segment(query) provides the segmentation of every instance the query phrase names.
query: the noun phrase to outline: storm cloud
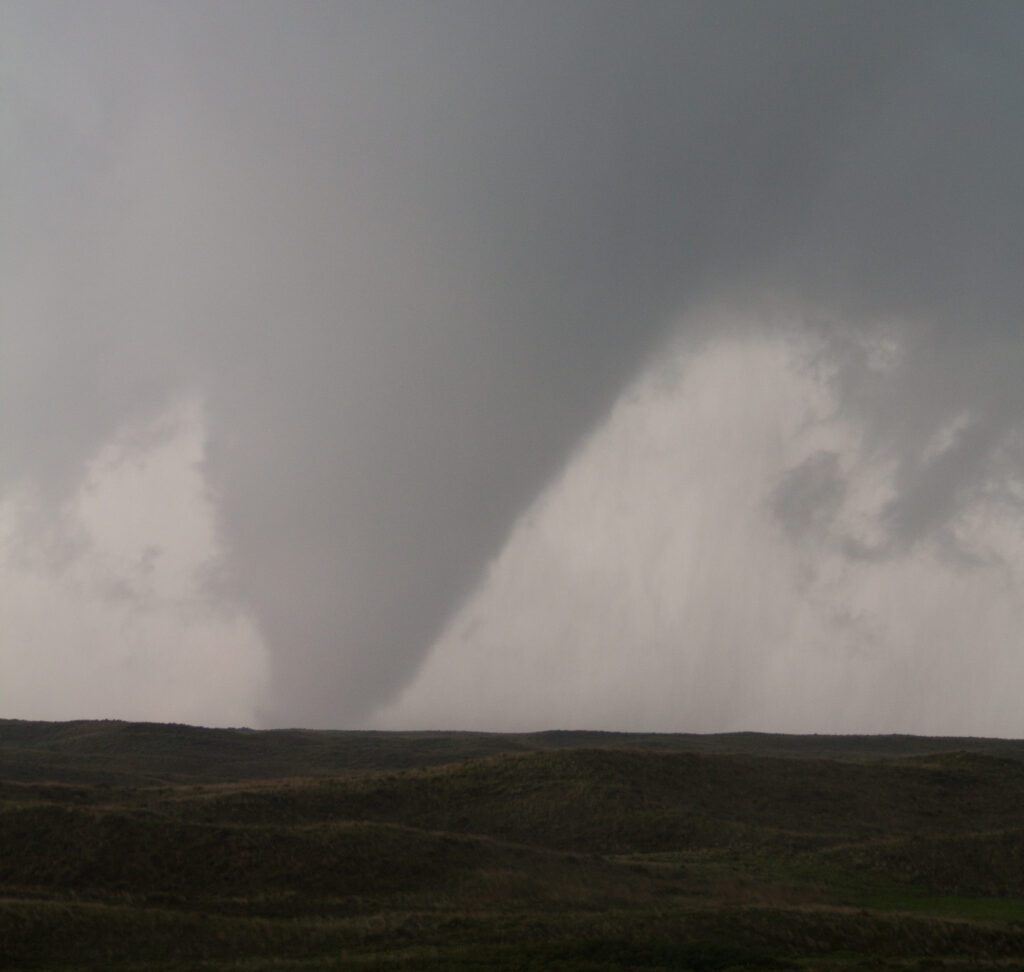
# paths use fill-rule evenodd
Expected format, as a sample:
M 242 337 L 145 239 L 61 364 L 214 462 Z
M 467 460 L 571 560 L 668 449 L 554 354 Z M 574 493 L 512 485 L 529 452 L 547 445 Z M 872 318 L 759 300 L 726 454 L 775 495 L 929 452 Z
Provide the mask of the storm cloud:
M 707 509 L 701 543 L 737 554 L 744 521 L 749 546 L 855 572 L 829 594 L 829 618 L 864 616 L 864 586 L 926 548 L 991 590 L 994 562 L 1013 580 L 1005 602 L 1016 611 L 1019 549 L 965 540 L 962 518 L 994 504 L 1017 515 L 1022 500 L 1024 123 L 1024 16 L 1016 3 L 644 2 L 55 3 L 3 1 L 2 487 L 12 506 L 9 550 L 51 550 L 44 574 L 88 562 L 69 512 L 109 443 L 142 457 L 174 402 L 191 402 L 195 507 L 210 510 L 187 600 L 218 619 L 246 617 L 266 649 L 264 687 L 251 716 L 265 725 L 361 726 L 415 688 L 461 613 L 479 599 L 535 502 L 565 479 L 631 396 L 656 408 L 645 381 L 686 396 L 682 376 L 719 360 L 704 426 L 717 438 L 728 402 L 759 402 L 714 477 L 668 478 L 653 503 L 661 521 L 685 502 Z M 658 658 L 735 701 L 753 690 L 721 637 L 721 620 L 745 604 L 730 643 L 756 642 L 767 596 L 721 552 L 700 617 L 665 623 Z M 621 642 L 595 646 L 557 610 L 530 636 L 543 654 L 568 640 L 595 665 L 629 646 L 649 601 L 620 587 Z M 875 644 L 890 661 L 928 623 L 928 594 L 919 594 L 898 625 L 849 625 L 827 651 L 850 657 Z M 753 362 L 785 343 L 788 362 L 760 379 L 802 392 L 756 395 L 758 368 L 720 363 L 723 347 Z M 470 645 L 479 679 L 503 673 L 505 612 L 487 613 L 497 648 Z M 624 569 L 611 548 L 585 539 L 604 528 L 598 516 L 570 543 L 601 572 Z M 436 686 L 415 717 L 455 721 L 471 685 L 448 697 Z M 711 501 L 725 480 L 743 483 L 758 525 Z M 832 628 L 806 633 L 785 613 L 774 643 L 822 644 Z M 670 710 L 638 689 L 620 720 L 640 728 L 649 709 Z M 713 728 L 713 710 L 678 708 L 679 728 Z M 512 724 L 532 689 L 526 681 L 494 721 Z M 573 697 L 591 691 L 567 670 L 560 691 Z M 144 562 L 120 572 L 128 601 Z M 832 430 L 787 450 L 809 424 Z M 990 630 L 990 652 L 1006 650 L 1006 630 Z M 876 728 L 895 727 L 895 701 Z M 764 664 L 785 669 L 779 647 Z

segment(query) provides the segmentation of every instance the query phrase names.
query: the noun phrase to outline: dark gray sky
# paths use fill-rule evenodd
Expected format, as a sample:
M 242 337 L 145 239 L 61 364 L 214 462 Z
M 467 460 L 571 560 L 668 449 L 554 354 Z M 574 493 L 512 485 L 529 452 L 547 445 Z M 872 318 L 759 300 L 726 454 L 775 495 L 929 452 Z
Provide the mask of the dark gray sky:
M 1024 606 L 1022 240 L 1024 149 L 1024 16 L 1018 3 L 641 2 L 46 3 L 2 0 L 3 199 L 0 522 L 4 532 L 0 706 L 6 714 L 60 718 L 86 715 L 335 727 L 381 724 L 788 728 L 1024 732 L 1007 690 L 1024 676 L 1016 650 Z

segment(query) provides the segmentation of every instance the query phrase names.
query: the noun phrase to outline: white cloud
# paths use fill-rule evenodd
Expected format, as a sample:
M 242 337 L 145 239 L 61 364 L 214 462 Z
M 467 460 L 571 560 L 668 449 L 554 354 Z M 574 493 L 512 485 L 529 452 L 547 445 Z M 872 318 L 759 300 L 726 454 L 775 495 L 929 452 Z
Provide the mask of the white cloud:
M 0 711 L 6 717 L 67 719 L 93 717 L 251 726 L 264 678 L 264 647 L 252 622 L 242 611 L 232 611 L 207 588 L 220 569 L 221 552 L 212 507 L 205 490 L 202 466 L 205 434 L 201 403 L 185 396 L 155 418 L 127 426 L 93 458 L 82 483 L 55 520 L 43 525 L 28 493 L 10 496 L 0 507 L 0 585 L 3 625 L 0 643 Z
M 519 523 L 480 587 L 448 627 L 406 692 L 375 719 L 378 726 L 513 729 L 597 726 L 630 730 L 902 731 L 941 734 L 1020 735 L 1023 731 L 1016 691 L 1024 667 L 1016 650 L 1024 617 L 1024 544 L 1016 514 L 1008 505 L 975 498 L 951 521 L 958 541 L 974 558 L 950 558 L 940 538 L 902 551 L 879 548 L 896 468 L 887 455 L 866 448 L 856 420 L 838 409 L 829 369 L 807 369 L 813 347 L 810 335 L 781 337 L 758 328 L 664 362 L 624 394 L 603 425 Z M 772 497 L 793 469 L 819 462 L 824 449 L 830 454 L 829 475 L 843 480 L 809 516 L 813 530 L 786 530 Z

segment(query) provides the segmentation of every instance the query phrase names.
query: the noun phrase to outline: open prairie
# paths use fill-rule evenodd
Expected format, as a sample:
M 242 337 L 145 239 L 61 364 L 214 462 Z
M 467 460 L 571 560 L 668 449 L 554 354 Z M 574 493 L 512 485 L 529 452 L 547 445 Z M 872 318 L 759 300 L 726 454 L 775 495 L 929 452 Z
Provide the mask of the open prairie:
M 0 721 L 0 967 L 15 969 L 673 969 L 1024 969 L 1024 743 L 1000 740 L 889 737 L 632 735 L 609 733 L 473 734 L 216 730 L 109 722 L 47 723 Z

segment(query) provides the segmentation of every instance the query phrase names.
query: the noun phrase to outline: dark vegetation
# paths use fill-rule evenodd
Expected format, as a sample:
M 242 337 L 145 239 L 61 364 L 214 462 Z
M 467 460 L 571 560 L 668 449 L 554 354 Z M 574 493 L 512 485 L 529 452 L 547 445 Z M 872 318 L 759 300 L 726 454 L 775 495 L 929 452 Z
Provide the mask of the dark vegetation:
M 0 720 L 0 967 L 16 969 L 554 969 L 1024 969 L 1024 743 L 999 740 L 829 736 L 403 733 L 218 730 L 111 722 L 35 723 Z

